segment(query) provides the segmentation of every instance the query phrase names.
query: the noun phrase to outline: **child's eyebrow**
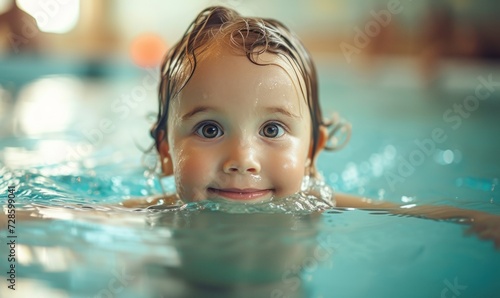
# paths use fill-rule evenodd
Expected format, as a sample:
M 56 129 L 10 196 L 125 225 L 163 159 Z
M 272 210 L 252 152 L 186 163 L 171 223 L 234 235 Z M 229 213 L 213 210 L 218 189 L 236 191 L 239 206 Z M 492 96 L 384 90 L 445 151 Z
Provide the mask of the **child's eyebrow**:
M 207 106 L 198 106 L 182 116 L 181 117 L 181 121 L 185 121 L 191 118 L 195 115 L 199 113 L 210 111 L 216 111 L 214 112 L 220 111 L 216 108 Z M 282 107 L 269 107 L 262 109 L 269 113 L 277 113 L 291 118 L 300 119 L 300 117 L 292 113 L 286 109 Z
M 197 107 L 196 107 L 181 117 L 181 120 L 184 121 L 189 119 L 195 115 L 202 112 L 213 111 L 218 111 L 217 109 L 212 107 L 206 106 L 199 106 Z
M 292 113 L 286 109 L 281 107 L 267 107 L 269 108 L 265 108 L 265 110 L 271 113 L 279 113 L 291 118 L 301 119 L 300 118 L 300 117 Z

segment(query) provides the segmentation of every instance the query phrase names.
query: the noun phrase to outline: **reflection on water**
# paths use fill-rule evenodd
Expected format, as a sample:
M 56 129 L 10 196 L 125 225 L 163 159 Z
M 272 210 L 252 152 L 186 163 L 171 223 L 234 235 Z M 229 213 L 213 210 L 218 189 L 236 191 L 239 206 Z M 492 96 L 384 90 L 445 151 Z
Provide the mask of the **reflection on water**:
M 168 227 L 176 227 L 171 237 L 177 242 L 180 267 L 170 267 L 159 260 L 155 260 L 147 265 L 157 269 L 162 268 L 165 274 L 171 274 L 174 278 L 202 287 L 210 287 L 225 291 L 230 291 L 254 288 L 249 297 L 256 294 L 256 290 L 265 290 L 257 296 L 270 296 L 269 290 L 277 292 L 286 290 L 285 285 L 299 279 L 299 272 L 293 272 L 292 268 L 298 267 L 305 258 L 311 258 L 316 244 L 315 240 L 319 216 L 311 215 L 294 216 L 287 214 L 232 214 L 202 210 L 197 212 L 169 212 L 160 214 L 152 222 L 155 228 Z M 296 294 L 300 294 L 300 288 L 295 288 Z

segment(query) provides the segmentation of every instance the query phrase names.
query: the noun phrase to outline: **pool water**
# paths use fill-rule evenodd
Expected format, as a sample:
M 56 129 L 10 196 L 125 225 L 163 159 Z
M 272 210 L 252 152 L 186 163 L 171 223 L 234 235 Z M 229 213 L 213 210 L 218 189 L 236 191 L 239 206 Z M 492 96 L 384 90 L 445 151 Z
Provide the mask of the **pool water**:
M 467 226 L 451 221 L 437 221 L 392 215 L 384 211 L 329 208 L 323 212 L 271 212 L 251 210 L 247 213 L 230 213 L 226 207 L 211 203 L 194 204 L 172 209 L 125 209 L 117 204 L 125 199 L 161 193 L 162 186 L 168 191 L 173 189 L 172 179 L 159 180 L 147 174 L 141 162 L 142 150 L 152 145 L 147 133 L 152 120 L 148 116 L 155 108 L 155 90 L 143 84 L 152 71 L 144 71 L 135 76 L 101 79 L 70 75 L 42 76 L 18 88 L 2 86 L 0 160 L 0 190 L 5 211 L 9 185 L 15 185 L 16 207 L 16 291 L 8 289 L 9 246 L 0 245 L 0 297 L 497 297 L 500 292 L 500 254 L 491 242 L 466 234 Z M 443 113 L 474 92 L 478 75 L 498 77 L 495 69 L 479 67 L 476 74 L 462 65 L 448 64 L 443 69 L 449 73 L 436 90 L 424 90 L 414 83 L 419 77 L 402 61 L 378 65 L 372 77 L 361 78 L 355 69 L 333 59 L 322 58 L 319 71 L 324 115 L 337 111 L 353 125 L 351 142 L 340 152 L 321 154 L 318 164 L 326 182 L 336 190 L 404 204 L 445 204 L 499 214 L 500 136 L 500 91 L 496 91 L 455 128 L 443 117 Z M 0 234 L 5 243 L 9 233 L 2 222 Z M 442 129 L 440 142 L 433 140 L 433 132 Z M 457 77 L 466 72 L 470 77 Z

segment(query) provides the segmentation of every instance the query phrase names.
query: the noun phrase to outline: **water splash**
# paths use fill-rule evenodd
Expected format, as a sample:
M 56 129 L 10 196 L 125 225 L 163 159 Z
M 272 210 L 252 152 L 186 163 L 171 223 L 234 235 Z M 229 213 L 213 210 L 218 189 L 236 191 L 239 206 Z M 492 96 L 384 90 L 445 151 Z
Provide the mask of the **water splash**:
M 266 213 L 271 214 L 277 213 L 286 214 L 308 214 L 312 212 L 325 210 L 333 207 L 329 202 L 307 194 L 299 193 L 292 196 L 278 199 L 274 199 L 268 202 L 265 202 L 253 204 L 246 204 L 218 201 L 207 200 L 199 202 L 194 202 L 183 205 L 178 210 L 185 210 L 190 212 L 203 210 L 214 211 L 236 214 Z

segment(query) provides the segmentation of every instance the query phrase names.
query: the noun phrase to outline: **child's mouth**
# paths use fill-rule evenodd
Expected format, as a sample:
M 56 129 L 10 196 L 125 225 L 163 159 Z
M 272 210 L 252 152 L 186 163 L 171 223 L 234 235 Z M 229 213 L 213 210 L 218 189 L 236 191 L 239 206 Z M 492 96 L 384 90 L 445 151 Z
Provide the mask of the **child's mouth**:
M 208 192 L 227 199 L 242 201 L 249 201 L 258 199 L 263 197 L 271 193 L 271 189 L 251 189 L 253 188 L 243 189 L 232 188 L 222 189 L 208 188 Z

